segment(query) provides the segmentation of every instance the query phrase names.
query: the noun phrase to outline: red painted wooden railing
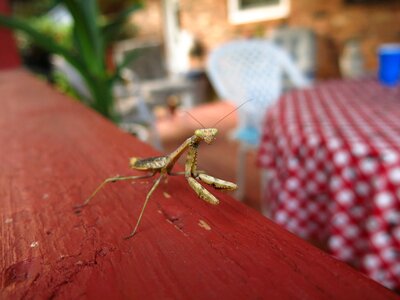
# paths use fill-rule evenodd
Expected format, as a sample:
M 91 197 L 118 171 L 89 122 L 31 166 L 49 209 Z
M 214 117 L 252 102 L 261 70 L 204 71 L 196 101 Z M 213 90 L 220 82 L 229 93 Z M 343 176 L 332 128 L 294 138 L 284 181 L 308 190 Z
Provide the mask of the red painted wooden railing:
M 122 240 L 131 230 L 152 180 L 114 183 L 107 187 L 78 215 L 73 212 L 73 206 L 82 202 L 105 177 L 117 174 L 135 174 L 127 168 L 128 156 L 151 156 L 159 154 L 149 146 L 123 132 L 94 112 L 55 91 L 49 86 L 21 70 L 0 72 L 0 241 L 1 299 L 244 299 L 396 299 L 395 294 L 274 224 L 255 211 L 219 192 L 214 192 L 221 200 L 220 206 L 212 206 L 200 200 L 189 187 L 183 177 L 176 176 L 161 184 L 149 204 L 138 233 L 132 240 Z M 213 152 L 212 145 L 202 145 Z
M 0 69 L 7 69 L 19 67 L 21 63 L 19 55 L 17 49 L 15 40 L 10 30 L 0 26 Z M 0 14 L 4 15 L 8 15 L 10 13 L 10 9 L 7 0 L 0 0 Z

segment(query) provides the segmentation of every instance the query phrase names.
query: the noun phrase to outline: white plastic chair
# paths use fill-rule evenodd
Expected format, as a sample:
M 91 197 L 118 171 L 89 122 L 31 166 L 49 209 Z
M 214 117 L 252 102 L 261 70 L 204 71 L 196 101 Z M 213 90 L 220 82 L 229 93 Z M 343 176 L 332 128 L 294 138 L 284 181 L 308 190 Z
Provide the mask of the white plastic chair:
M 238 106 L 246 101 L 252 100 L 238 109 L 239 123 L 232 137 L 240 141 L 237 166 L 237 181 L 239 188 L 236 197 L 242 200 L 245 190 L 245 161 L 248 150 L 258 146 L 264 117 L 269 106 L 277 101 L 282 91 L 282 77 L 285 72 L 296 87 L 302 87 L 310 84 L 297 68 L 287 52 L 268 40 L 263 39 L 233 40 L 218 47 L 210 53 L 207 64 L 207 72 L 212 84 L 220 98 L 232 102 Z

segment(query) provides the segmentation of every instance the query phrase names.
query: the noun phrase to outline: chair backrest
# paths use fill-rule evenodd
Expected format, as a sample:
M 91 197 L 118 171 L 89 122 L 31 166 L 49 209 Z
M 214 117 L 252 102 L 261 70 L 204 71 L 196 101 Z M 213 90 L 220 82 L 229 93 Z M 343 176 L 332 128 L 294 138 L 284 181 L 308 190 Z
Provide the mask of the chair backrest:
M 235 40 L 222 45 L 210 53 L 207 63 L 207 72 L 211 82 L 220 98 L 231 101 L 238 105 L 248 100 L 252 100 L 250 103 L 245 105 L 238 114 L 246 112 L 249 117 L 258 121 L 264 116 L 266 108 L 277 100 L 281 94 L 282 86 L 282 75 L 286 71 L 296 86 L 301 86 L 307 84 L 306 80 L 291 60 L 287 52 L 280 48 L 270 41 L 263 39 L 251 39 L 247 40 Z
M 316 69 L 316 35 L 312 30 L 307 28 L 297 27 L 282 26 L 275 29 L 272 33 L 271 39 L 280 46 L 289 52 L 289 53 L 301 71 L 307 78 L 311 80 L 315 79 Z

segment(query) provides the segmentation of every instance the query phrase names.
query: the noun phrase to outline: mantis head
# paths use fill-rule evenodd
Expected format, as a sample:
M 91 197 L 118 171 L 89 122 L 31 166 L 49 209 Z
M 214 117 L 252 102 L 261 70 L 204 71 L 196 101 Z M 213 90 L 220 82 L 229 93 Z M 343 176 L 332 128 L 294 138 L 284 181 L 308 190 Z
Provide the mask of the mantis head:
M 212 143 L 214 141 L 218 131 L 216 128 L 205 128 L 203 129 L 199 129 L 195 130 L 194 135 L 199 138 L 203 140 L 208 144 Z
M 188 115 L 194 119 L 198 124 L 204 128 L 199 129 L 195 130 L 194 134 L 199 140 L 203 140 L 204 141 L 208 144 L 212 143 L 214 141 L 218 131 L 216 128 L 206 128 L 205 129 L 203 124 L 187 111 L 185 111 Z M 211 126 L 215 126 L 246 103 L 253 100 L 249 100 L 243 103 L 220 119 L 213 125 Z

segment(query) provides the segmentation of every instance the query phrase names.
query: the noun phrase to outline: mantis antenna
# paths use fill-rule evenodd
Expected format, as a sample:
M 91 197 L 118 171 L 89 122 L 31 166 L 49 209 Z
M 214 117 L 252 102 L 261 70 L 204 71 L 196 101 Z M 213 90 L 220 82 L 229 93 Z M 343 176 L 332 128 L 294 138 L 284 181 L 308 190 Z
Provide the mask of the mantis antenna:
M 237 107 L 235 108 L 230 112 L 220 119 L 215 123 L 210 127 L 214 127 L 226 118 L 236 111 L 242 106 L 251 101 L 253 100 L 251 99 L 244 102 Z M 187 114 L 201 126 L 203 127 L 201 128 L 206 128 L 200 121 L 191 114 L 190 115 L 189 111 L 183 111 Z
M 203 128 L 205 128 L 205 126 L 197 119 L 191 114 L 187 111 L 183 111 L 187 114 L 194 120 Z
M 244 102 L 230 112 L 220 119 L 214 124 L 213 125 L 212 127 L 214 127 L 218 124 L 223 120 L 236 111 L 241 107 L 247 103 L 253 100 L 251 99 L 249 100 L 248 100 Z

